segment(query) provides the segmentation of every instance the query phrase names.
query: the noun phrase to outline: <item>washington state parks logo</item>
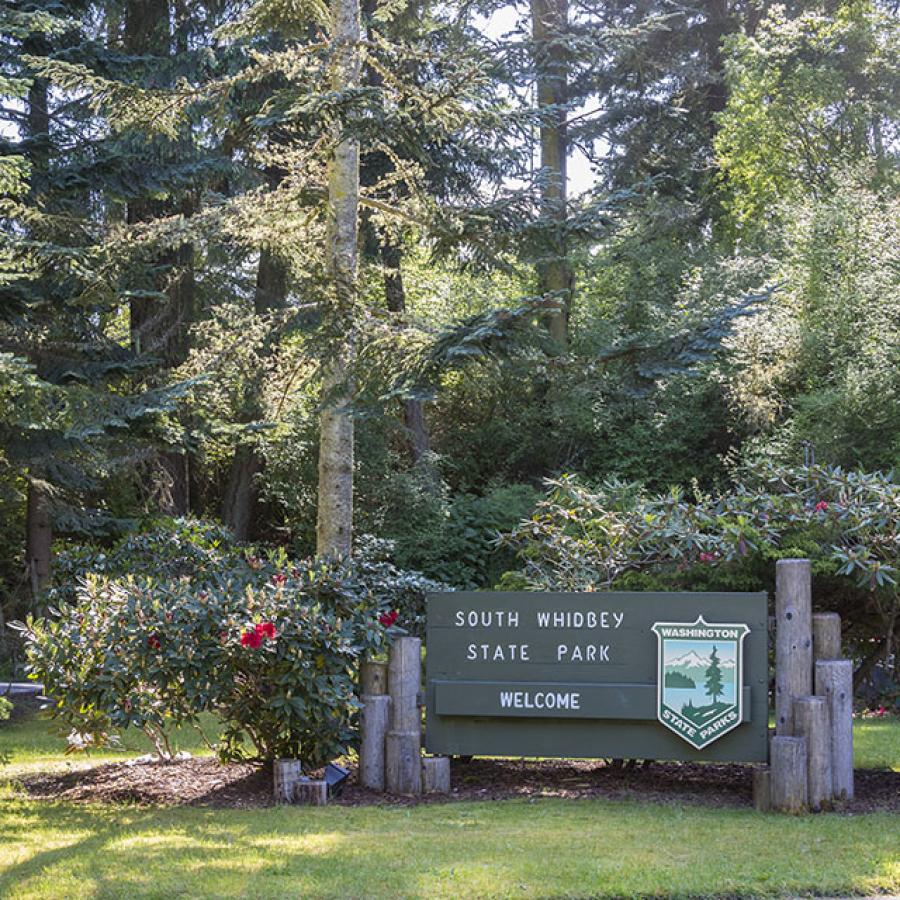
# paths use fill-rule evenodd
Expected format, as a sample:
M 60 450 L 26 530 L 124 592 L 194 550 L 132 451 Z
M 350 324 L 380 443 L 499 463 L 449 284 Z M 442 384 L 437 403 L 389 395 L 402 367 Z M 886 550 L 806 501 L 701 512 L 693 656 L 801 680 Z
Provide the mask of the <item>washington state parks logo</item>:
M 658 698 L 657 713 L 659 721 L 698 750 L 704 748 L 739 725 L 743 714 L 742 668 L 743 640 L 751 629 L 745 624 L 707 624 L 701 615 L 694 623 L 658 622 L 652 628 L 658 639 Z

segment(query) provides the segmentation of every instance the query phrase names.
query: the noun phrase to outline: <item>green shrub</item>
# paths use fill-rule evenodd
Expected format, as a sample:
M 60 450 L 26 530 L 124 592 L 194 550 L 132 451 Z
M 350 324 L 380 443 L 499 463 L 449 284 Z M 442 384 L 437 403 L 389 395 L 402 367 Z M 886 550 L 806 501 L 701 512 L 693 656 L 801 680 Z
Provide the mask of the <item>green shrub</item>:
M 504 577 L 503 586 L 542 590 L 638 589 L 643 590 L 756 590 L 773 587 L 776 558 L 803 557 L 811 558 L 819 607 L 839 612 L 850 631 L 846 634 L 866 672 L 879 658 L 890 659 L 900 605 L 896 576 L 900 551 L 900 487 L 890 474 L 856 472 L 821 466 L 790 468 L 764 464 L 746 472 L 744 480 L 722 496 L 688 498 L 678 489 L 657 496 L 632 483 L 608 482 L 594 489 L 569 476 L 550 482 L 550 490 L 532 518 L 506 537 L 505 542 L 517 551 L 523 568 Z
M 31 619 L 17 626 L 24 636 L 29 670 L 55 702 L 54 715 L 73 730 L 72 744 L 84 748 L 102 746 L 127 727 L 144 729 L 163 757 L 172 755 L 170 735 L 175 726 L 197 725 L 200 712 L 213 712 L 224 723 L 217 750 L 224 760 L 294 757 L 313 768 L 346 751 L 355 738 L 357 668 L 362 658 L 385 649 L 393 631 L 412 618 L 414 628 L 422 617 L 425 591 L 441 587 L 414 574 L 401 572 L 383 559 L 362 558 L 352 562 L 291 562 L 278 553 L 267 557 L 226 551 L 234 566 L 205 569 L 201 576 L 172 578 L 87 576 L 76 591 L 74 601 L 58 607 L 48 619 Z
M 12 703 L 7 699 L 3 697 L 0 697 L 0 722 L 4 721 L 9 719 L 12 711 Z

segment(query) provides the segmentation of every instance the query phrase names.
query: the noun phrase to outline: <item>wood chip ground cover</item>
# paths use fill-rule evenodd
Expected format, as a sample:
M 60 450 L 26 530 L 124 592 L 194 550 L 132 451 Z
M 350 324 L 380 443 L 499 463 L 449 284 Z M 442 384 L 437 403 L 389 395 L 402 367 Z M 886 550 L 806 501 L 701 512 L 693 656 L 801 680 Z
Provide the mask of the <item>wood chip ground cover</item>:
M 733 808 L 752 806 L 752 767 L 739 765 L 658 763 L 622 769 L 599 761 L 479 759 L 452 761 L 453 792 L 450 797 L 390 798 L 358 786 L 354 769 L 347 787 L 335 803 L 352 806 L 380 805 L 408 805 L 465 800 L 501 800 L 515 798 L 598 798 Z M 29 797 L 40 800 L 225 808 L 259 808 L 273 805 L 271 772 L 253 765 L 222 765 L 208 757 L 163 764 L 130 765 L 124 761 L 58 773 L 39 773 L 20 776 L 21 787 Z M 857 770 L 855 799 L 841 808 L 842 813 L 900 812 L 900 771 Z

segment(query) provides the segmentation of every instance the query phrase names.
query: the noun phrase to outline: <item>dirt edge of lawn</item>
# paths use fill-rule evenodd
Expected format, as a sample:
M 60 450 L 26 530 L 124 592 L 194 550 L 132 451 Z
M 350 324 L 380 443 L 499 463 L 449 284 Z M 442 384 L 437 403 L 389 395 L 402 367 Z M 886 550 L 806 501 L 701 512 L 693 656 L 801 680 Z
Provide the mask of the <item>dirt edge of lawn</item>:
M 452 792 L 449 797 L 436 795 L 417 798 L 395 798 L 359 787 L 353 767 L 347 786 L 332 803 L 353 806 L 380 805 L 411 805 L 440 802 L 550 798 L 593 798 L 727 808 L 752 807 L 752 767 L 738 764 L 653 763 L 624 769 L 596 760 L 525 760 L 476 758 L 452 760 Z M 271 771 L 251 764 L 221 765 L 215 759 L 204 757 L 168 763 L 134 764 L 115 762 L 58 773 L 32 773 L 16 779 L 25 795 L 35 800 L 75 802 L 124 803 L 161 806 L 204 806 L 214 808 L 261 808 L 273 805 Z M 856 770 L 856 799 L 839 807 L 841 813 L 900 812 L 900 773 L 887 770 Z

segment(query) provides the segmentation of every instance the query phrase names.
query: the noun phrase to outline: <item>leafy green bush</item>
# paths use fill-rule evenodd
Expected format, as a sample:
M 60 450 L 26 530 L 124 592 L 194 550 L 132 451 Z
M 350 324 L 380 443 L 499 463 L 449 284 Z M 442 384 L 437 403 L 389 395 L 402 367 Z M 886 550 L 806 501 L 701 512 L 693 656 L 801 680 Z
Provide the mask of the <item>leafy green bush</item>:
M 4 697 L 0 697 L 0 722 L 4 721 L 9 719 L 12 711 L 12 705 L 10 701 Z
M 31 619 L 17 626 L 25 640 L 29 670 L 55 702 L 55 715 L 73 730 L 72 744 L 85 749 L 107 743 L 121 730 L 132 726 L 146 731 L 164 758 L 172 755 L 170 735 L 174 726 L 197 725 L 202 712 L 214 712 L 224 725 L 217 749 L 224 760 L 294 757 L 314 768 L 346 750 L 355 737 L 355 684 L 359 661 L 386 648 L 392 633 L 410 619 L 414 628 L 422 618 L 425 591 L 441 587 L 414 573 L 401 572 L 384 559 L 363 558 L 350 562 L 291 562 L 279 553 L 264 556 L 219 544 L 208 549 L 218 562 L 206 568 L 203 546 L 185 557 L 195 570 L 179 577 L 161 577 L 159 571 L 116 579 L 91 574 L 83 578 L 72 602 L 61 604 L 48 619 Z M 164 553 L 155 563 L 164 573 L 178 555 Z M 152 544 L 161 538 L 151 535 L 131 539 Z
M 856 472 L 821 466 L 790 468 L 764 464 L 746 472 L 743 481 L 720 497 L 700 496 L 689 500 L 678 488 L 661 495 L 648 495 L 640 485 L 612 481 L 592 489 L 569 476 L 550 482 L 550 490 L 533 517 L 504 539 L 518 552 L 523 568 L 504 577 L 503 586 L 542 590 L 649 589 L 756 589 L 772 587 L 775 558 L 808 557 L 813 563 L 815 594 L 822 607 L 838 611 L 851 632 L 846 634 L 862 662 L 857 674 L 860 679 L 892 654 L 900 605 L 896 576 L 900 549 L 900 487 L 890 474 Z
M 800 549 L 803 555 L 830 562 L 837 574 L 857 576 L 858 583 L 873 590 L 884 588 L 894 592 L 900 542 L 900 487 L 891 474 L 852 472 L 821 466 L 791 468 L 765 464 L 747 472 L 749 478 L 721 497 L 700 496 L 689 501 L 678 487 L 663 495 L 648 495 L 639 484 L 610 481 L 593 490 L 569 475 L 549 482 L 550 490 L 533 517 L 507 536 L 506 542 L 516 548 L 525 565 L 523 575 L 531 586 L 579 589 L 610 585 L 628 571 L 667 565 L 682 569 L 696 563 L 710 565 L 738 560 L 765 548 Z

